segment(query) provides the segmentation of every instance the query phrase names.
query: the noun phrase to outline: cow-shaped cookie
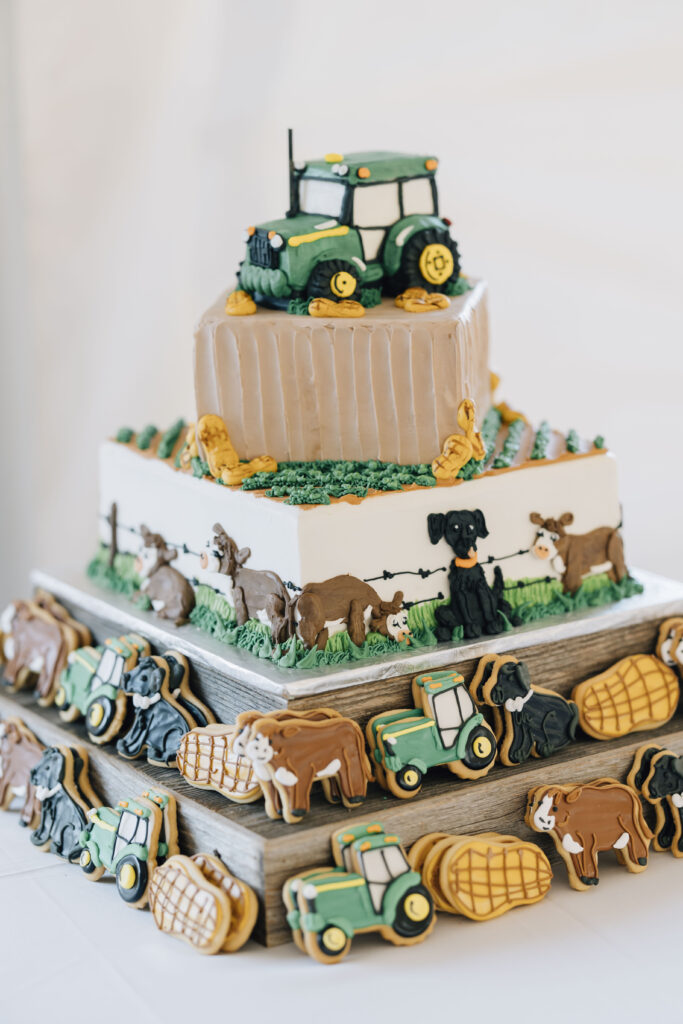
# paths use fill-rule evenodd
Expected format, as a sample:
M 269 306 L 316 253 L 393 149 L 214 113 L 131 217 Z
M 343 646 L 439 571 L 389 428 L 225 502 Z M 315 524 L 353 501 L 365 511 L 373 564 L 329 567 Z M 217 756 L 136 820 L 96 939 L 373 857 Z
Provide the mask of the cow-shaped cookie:
M 372 771 L 366 754 L 363 734 L 358 724 L 350 719 L 339 717 L 318 721 L 307 719 L 278 721 L 264 716 L 251 724 L 248 736 L 243 738 L 244 751 L 252 764 L 257 778 L 272 782 L 280 796 L 283 819 L 291 824 L 298 823 L 310 809 L 310 793 L 314 781 L 336 778 L 341 798 L 346 807 L 354 807 L 366 798 L 368 782 L 372 779 Z M 275 805 L 268 803 L 267 814 L 277 816 Z
M 527 825 L 535 831 L 550 834 L 560 855 L 565 862 L 571 887 L 580 891 L 598 884 L 598 853 L 614 849 L 620 862 L 632 873 L 643 871 L 647 865 L 649 845 L 653 835 L 646 823 L 637 793 L 630 787 L 607 777 L 582 786 L 539 786 L 529 791 L 525 820 Z
M 18 718 L 10 717 L 0 723 L 0 809 L 8 810 L 15 800 L 21 800 L 20 824 L 34 828 L 38 822 L 41 807 L 35 796 L 35 789 L 31 783 L 30 776 L 31 769 L 40 761 L 44 747 L 22 721 Z

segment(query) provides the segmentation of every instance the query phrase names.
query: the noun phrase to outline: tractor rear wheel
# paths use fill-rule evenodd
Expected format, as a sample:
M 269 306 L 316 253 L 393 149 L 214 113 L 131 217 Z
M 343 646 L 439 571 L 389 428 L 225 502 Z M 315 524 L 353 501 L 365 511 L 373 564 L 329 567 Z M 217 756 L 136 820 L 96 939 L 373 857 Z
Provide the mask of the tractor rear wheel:
M 116 714 L 116 703 L 108 697 L 104 696 L 96 698 L 88 708 L 86 724 L 89 736 L 96 738 L 102 736 L 109 728 Z
M 469 773 L 485 774 L 493 763 L 495 759 L 497 747 L 495 737 L 491 729 L 486 725 L 482 724 L 473 729 L 467 740 L 467 744 L 462 763 Z
M 304 932 L 303 941 L 306 952 L 312 957 L 324 963 L 330 964 L 337 963 L 347 955 L 351 945 L 351 940 L 342 929 L 335 925 L 329 924 L 318 932 Z
M 116 870 L 116 880 L 118 893 L 124 901 L 130 904 L 139 903 L 145 896 L 149 880 L 149 871 L 146 863 L 133 855 L 126 855 L 118 864 Z
M 400 939 L 413 940 L 427 933 L 433 925 L 435 916 L 433 900 L 427 889 L 421 885 L 417 885 L 405 892 L 398 905 L 395 918 L 392 926 L 393 930 Z
M 457 282 L 460 271 L 460 260 L 457 245 L 446 230 L 433 228 L 417 232 L 404 245 L 400 270 L 392 281 L 392 290 L 399 292 L 411 287 L 420 287 L 432 292 L 441 291 L 446 285 Z
M 307 297 L 312 298 L 322 297 L 335 301 L 352 299 L 357 301 L 360 293 L 360 280 L 357 270 L 352 264 L 340 259 L 335 259 L 321 262 L 315 266 L 309 278 L 306 289 Z

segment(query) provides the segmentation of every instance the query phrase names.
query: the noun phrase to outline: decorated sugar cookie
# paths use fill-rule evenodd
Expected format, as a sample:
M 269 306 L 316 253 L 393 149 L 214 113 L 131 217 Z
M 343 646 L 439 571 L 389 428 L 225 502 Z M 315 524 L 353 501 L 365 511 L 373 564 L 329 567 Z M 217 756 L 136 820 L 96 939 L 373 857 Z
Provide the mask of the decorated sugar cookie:
M 641 872 L 647 867 L 649 846 L 653 835 L 646 823 L 638 795 L 631 787 L 606 778 L 582 786 L 540 785 L 529 791 L 525 820 L 528 826 L 537 832 L 549 834 L 566 865 L 571 888 L 581 891 L 598 884 L 598 853 L 614 850 L 620 863 L 633 873 Z

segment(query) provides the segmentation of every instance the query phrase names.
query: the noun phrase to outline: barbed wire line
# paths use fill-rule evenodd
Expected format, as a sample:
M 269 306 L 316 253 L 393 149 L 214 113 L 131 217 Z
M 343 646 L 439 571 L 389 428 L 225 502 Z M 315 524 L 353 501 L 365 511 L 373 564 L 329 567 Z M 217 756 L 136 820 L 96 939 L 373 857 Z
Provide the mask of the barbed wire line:
M 449 565 L 432 569 L 402 570 L 395 571 L 383 570 L 382 574 L 374 577 L 363 578 L 363 582 L 371 583 L 379 581 L 387 581 L 403 575 L 411 575 L 418 576 L 422 579 L 426 579 L 433 575 L 448 571 Z M 478 564 L 486 565 L 500 562 L 529 553 L 531 548 L 517 550 L 503 556 L 497 556 L 489 555 Z M 408 608 L 421 604 L 444 599 L 444 593 L 440 592 L 436 596 L 412 602 L 404 601 L 404 606 Z M 550 582 L 555 578 L 547 576 L 527 583 L 520 581 L 512 584 L 508 589 L 512 589 L 530 586 L 540 582 Z M 178 544 L 166 541 L 170 546 L 183 553 L 199 557 L 200 553 L 189 548 L 186 543 Z M 117 522 L 117 530 L 123 530 L 141 537 L 140 531 L 134 527 Z M 301 592 L 303 588 L 290 580 L 283 580 L 284 586 L 289 590 Z M 99 518 L 111 525 L 111 515 L 100 514 Z M 213 587 L 207 583 L 203 583 L 217 593 L 222 594 L 222 589 Z M 195 585 L 200 585 L 195 576 L 191 581 Z

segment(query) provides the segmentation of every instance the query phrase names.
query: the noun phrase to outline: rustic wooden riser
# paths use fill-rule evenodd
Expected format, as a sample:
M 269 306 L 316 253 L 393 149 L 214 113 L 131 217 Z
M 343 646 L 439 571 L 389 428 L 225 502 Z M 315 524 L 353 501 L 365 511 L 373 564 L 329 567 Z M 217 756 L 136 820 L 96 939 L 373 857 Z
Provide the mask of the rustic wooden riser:
M 261 901 L 256 938 L 270 946 L 290 940 L 280 895 L 284 879 L 310 866 L 330 862 L 329 837 L 335 828 L 369 819 L 379 820 L 408 845 L 428 831 L 476 832 L 494 830 L 535 839 L 556 860 L 551 841 L 530 832 L 522 821 L 528 789 L 543 782 L 578 783 L 608 775 L 624 780 L 636 749 L 650 739 L 683 752 L 683 713 L 662 728 L 604 743 L 584 738 L 548 761 L 535 760 L 515 768 L 494 767 L 487 777 L 471 783 L 456 779 L 445 769 L 433 769 L 426 778 L 422 792 L 412 800 L 399 800 L 371 784 L 367 801 L 353 812 L 327 803 L 315 793 L 310 816 L 297 827 L 267 819 L 261 802 L 236 806 L 213 792 L 193 788 L 175 771 L 121 759 L 113 748 L 90 745 L 81 722 L 64 725 L 55 710 L 39 708 L 29 693 L 13 695 L 0 690 L 0 715 L 19 714 L 44 743 L 83 743 L 90 752 L 92 782 L 105 803 L 113 803 L 156 782 L 175 792 L 178 801 L 181 848 L 188 852 L 218 850 L 232 869 L 255 888 Z M 110 603 L 39 573 L 34 582 L 50 588 L 78 618 L 90 625 L 97 640 L 134 628 L 148 637 L 158 651 L 178 646 L 192 658 L 197 674 L 194 685 L 222 719 L 231 722 L 236 712 L 248 708 L 332 706 L 364 723 L 371 714 L 407 703 L 411 676 L 429 667 L 429 655 L 393 666 L 393 675 L 383 678 L 368 661 L 349 671 L 322 674 L 298 687 L 281 670 L 279 683 L 264 675 L 261 681 L 247 661 L 248 677 L 242 676 L 243 665 L 224 670 L 212 644 L 200 647 L 205 638 L 160 626 L 157 620 L 130 610 L 124 599 Z M 683 585 L 648 575 L 645 595 L 617 605 L 539 630 L 521 630 L 452 652 L 439 648 L 431 652 L 434 669 L 454 665 L 469 678 L 479 657 L 488 650 L 516 653 L 530 666 L 532 680 L 566 694 L 576 683 L 630 653 L 652 650 L 658 623 L 670 615 L 683 614 Z M 554 884 L 567 885 L 562 867 Z

